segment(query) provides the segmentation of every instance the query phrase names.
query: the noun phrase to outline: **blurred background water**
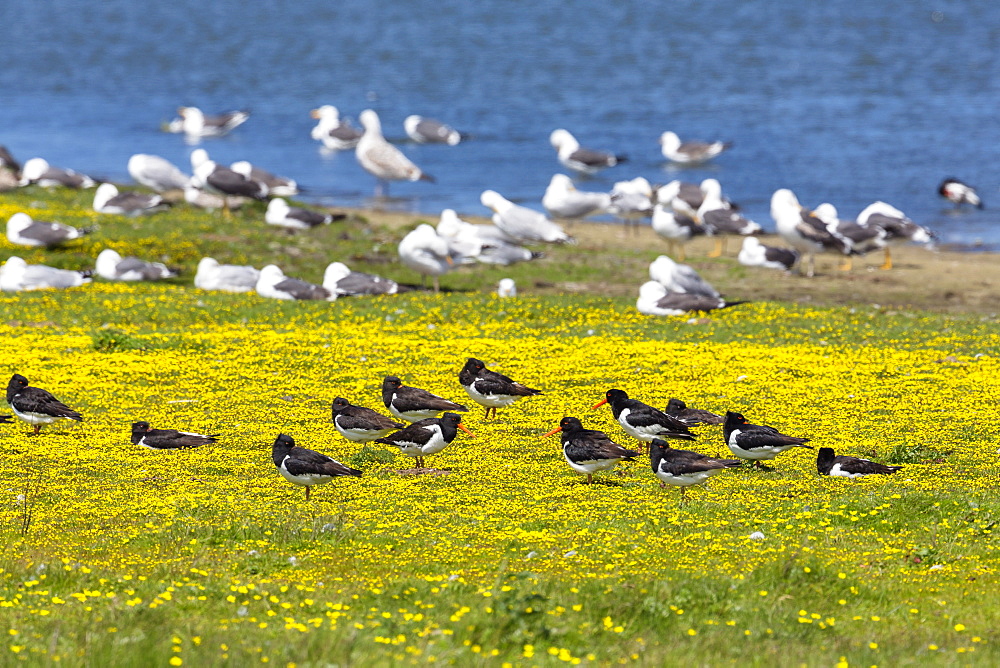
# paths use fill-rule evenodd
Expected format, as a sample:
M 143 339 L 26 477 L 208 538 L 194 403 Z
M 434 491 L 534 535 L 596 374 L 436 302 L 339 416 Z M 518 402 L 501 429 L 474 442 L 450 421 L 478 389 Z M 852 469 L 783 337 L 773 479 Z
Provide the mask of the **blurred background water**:
M 562 170 L 547 139 L 551 130 L 564 126 L 586 146 L 628 154 L 630 161 L 577 183 L 584 190 L 608 190 L 615 181 L 641 175 L 658 184 L 676 178 L 695 182 L 712 175 L 749 216 L 772 230 L 768 201 L 775 188 L 791 187 L 806 206 L 829 200 L 848 218 L 876 199 L 884 199 L 936 231 L 944 242 L 975 248 L 1000 248 L 1000 229 L 992 208 L 1000 206 L 995 157 L 1000 138 L 997 116 L 1000 80 L 1000 4 L 983 0 L 912 0 L 800 2 L 795 0 L 639 1 L 409 0 L 405 2 L 192 0 L 74 2 L 67 0 L 10 0 L 0 5 L 0 140 L 19 160 L 42 156 L 53 164 L 127 183 L 126 161 L 135 152 L 160 154 L 187 170 L 191 145 L 159 129 L 184 104 L 212 113 L 241 108 L 253 110 L 250 121 L 226 137 L 201 143 L 219 163 L 243 159 L 300 181 L 313 201 L 344 206 L 370 205 L 375 180 L 358 166 L 352 152 L 324 154 L 310 137 L 310 109 L 333 103 L 350 119 L 369 106 L 379 112 L 387 138 L 403 140 L 402 119 L 414 113 L 441 119 L 473 137 L 456 147 L 399 144 L 437 183 L 393 183 L 394 206 L 436 218 L 442 207 L 482 216 L 479 193 L 489 187 L 536 209 L 552 173 Z M 735 147 L 706 167 L 681 169 L 665 164 L 656 140 L 668 128 L 686 139 L 731 139 Z M 956 211 L 935 192 L 946 175 L 977 186 L 987 209 Z

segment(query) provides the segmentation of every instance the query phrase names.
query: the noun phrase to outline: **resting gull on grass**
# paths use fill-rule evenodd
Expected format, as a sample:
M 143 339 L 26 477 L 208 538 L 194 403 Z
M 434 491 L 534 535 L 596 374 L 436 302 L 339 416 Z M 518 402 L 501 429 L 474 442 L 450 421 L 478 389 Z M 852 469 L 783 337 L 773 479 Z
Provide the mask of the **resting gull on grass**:
M 135 154 L 128 160 L 127 169 L 131 177 L 139 184 L 150 188 L 158 192 L 163 192 L 171 190 L 183 190 L 187 187 L 190 177 L 182 172 L 179 168 L 164 158 L 149 154 Z
M 19 212 L 12 215 L 7 223 L 6 234 L 9 241 L 13 244 L 22 246 L 51 248 L 82 237 L 93 232 L 95 227 L 78 228 L 57 222 L 39 221 L 33 220 L 27 213 Z
M 251 180 L 227 167 L 220 165 L 209 159 L 208 154 L 204 149 L 197 149 L 191 153 L 191 162 L 194 172 L 191 182 L 192 186 L 220 195 L 223 199 L 223 216 L 229 216 L 229 196 L 237 196 L 262 200 L 268 198 L 268 189 L 264 184 Z
M 375 275 L 366 273 L 353 271 L 342 262 L 333 262 L 328 265 L 324 274 L 323 287 L 340 296 L 349 296 L 395 294 L 398 290 L 398 285 L 395 281 Z
M 29 265 L 22 258 L 11 255 L 0 269 L 0 290 L 7 292 L 27 291 L 53 288 L 59 289 L 75 287 L 91 282 L 92 272 L 88 270 L 84 271 L 64 270 L 44 265 Z
M 294 196 L 300 192 L 296 182 L 292 179 L 276 175 L 254 165 L 247 161 L 238 161 L 230 164 L 230 169 L 251 181 L 263 184 L 267 189 L 268 196 L 283 197 Z
M 96 273 L 104 279 L 115 281 L 153 281 L 177 276 L 178 272 L 161 263 L 149 262 L 133 257 L 122 257 L 115 251 L 111 249 L 105 249 L 98 256 L 96 262 Z
M 96 190 L 93 203 L 93 208 L 96 212 L 106 214 L 114 214 L 132 217 L 163 211 L 171 206 L 160 195 L 131 191 L 119 192 L 116 186 L 110 183 L 102 183 Z
M 602 213 L 608 209 L 611 203 L 610 195 L 606 193 L 581 191 L 577 189 L 570 178 L 564 174 L 558 173 L 553 175 L 542 199 L 542 205 L 553 217 L 569 219 L 582 218 L 589 215 Z
M 265 215 L 265 222 L 271 225 L 283 227 L 294 230 L 306 230 L 322 225 L 329 224 L 336 220 L 342 220 L 346 218 L 346 214 L 329 214 L 299 207 L 292 207 L 284 199 L 276 198 L 269 202 Z
M 302 280 L 285 276 L 281 269 L 275 265 L 271 264 L 262 268 L 255 287 L 257 293 L 263 297 L 284 300 L 318 300 L 335 301 L 337 297 L 336 293 L 318 285 L 312 284 Z
M 72 170 L 51 166 L 44 158 L 32 158 L 26 162 L 21 171 L 20 185 L 25 186 L 34 184 L 46 187 L 62 186 L 77 189 L 90 188 L 96 185 L 96 181 L 90 177 Z
M 194 280 L 195 287 L 207 291 L 217 291 L 239 293 L 254 291 L 261 271 L 251 266 L 231 265 L 225 265 L 210 257 L 204 257 L 199 262 Z
M 742 248 L 738 256 L 739 263 L 746 266 L 754 266 L 789 271 L 798 262 L 800 254 L 797 250 L 764 245 L 758 238 L 750 236 L 744 239 Z
M 493 190 L 486 190 L 481 195 L 481 203 L 493 211 L 492 220 L 497 227 L 514 240 L 525 242 L 537 241 L 551 243 L 574 243 L 573 239 L 556 223 L 547 218 L 543 213 L 515 204 Z
M 680 315 L 690 312 L 705 312 L 737 305 L 744 302 L 728 302 L 719 297 L 672 292 L 657 281 L 649 281 L 640 286 L 640 293 L 636 305 L 637 310 L 643 314 L 661 316 L 673 316 Z
M 716 298 L 720 298 L 720 293 L 706 281 L 689 265 L 677 263 L 666 255 L 661 255 L 649 265 L 649 275 L 651 280 L 658 282 L 672 292 Z

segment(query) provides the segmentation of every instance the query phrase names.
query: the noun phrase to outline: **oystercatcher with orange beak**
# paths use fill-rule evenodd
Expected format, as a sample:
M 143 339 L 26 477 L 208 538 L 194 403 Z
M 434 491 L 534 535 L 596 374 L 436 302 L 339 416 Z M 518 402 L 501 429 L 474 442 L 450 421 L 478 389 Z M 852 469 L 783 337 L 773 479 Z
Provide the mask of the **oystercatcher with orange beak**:
M 625 391 L 618 389 L 611 389 L 606 392 L 605 398 L 593 406 L 594 410 L 605 404 L 609 404 L 615 418 L 626 432 L 641 441 L 650 442 L 655 438 L 667 438 L 693 440 L 697 437 L 691 433 L 686 423 L 651 406 L 630 398 Z

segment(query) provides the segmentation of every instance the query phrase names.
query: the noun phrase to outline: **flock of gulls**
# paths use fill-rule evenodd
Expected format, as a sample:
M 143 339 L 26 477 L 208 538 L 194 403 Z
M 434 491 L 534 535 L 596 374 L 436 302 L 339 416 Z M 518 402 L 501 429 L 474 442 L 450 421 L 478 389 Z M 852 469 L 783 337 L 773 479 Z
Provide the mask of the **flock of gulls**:
M 810 439 L 782 434 L 776 427 L 752 424 L 740 413 L 728 410 L 724 416 L 702 409 L 690 408 L 684 401 L 672 397 L 663 411 L 631 397 L 622 389 L 609 389 L 591 411 L 608 404 L 616 423 L 641 444 L 647 444 L 652 471 L 662 486 L 678 486 L 683 503 L 686 487 L 704 483 L 711 476 L 745 463 L 764 469 L 762 463 L 795 448 L 810 448 Z M 381 388 L 381 402 L 392 417 L 337 396 L 332 403 L 332 422 L 337 432 L 350 442 L 383 444 L 415 459 L 416 472 L 426 472 L 424 457 L 442 452 L 462 431 L 473 437 L 460 414 L 470 410 L 465 405 L 403 383 L 398 376 L 385 376 Z M 585 428 L 578 417 L 567 416 L 541 439 L 561 432 L 562 453 L 568 465 L 592 483 L 595 472 L 611 470 L 621 461 L 632 461 L 643 453 L 619 445 L 603 431 Z M 321 453 L 298 446 L 292 436 L 280 433 L 272 445 L 272 460 L 280 475 L 290 482 L 304 487 L 307 501 L 312 487 L 342 476 L 362 476 L 362 472 Z M 497 418 L 497 410 L 542 393 L 489 368 L 479 359 L 469 357 L 458 374 L 458 382 L 470 399 L 485 409 L 484 419 Z M 14 373 L 7 386 L 6 399 L 16 417 L 33 427 L 33 435 L 39 435 L 43 426 L 60 420 L 83 421 L 83 416 L 41 388 L 31 386 L 25 376 Z M 130 428 L 132 444 L 154 450 L 186 449 L 216 443 L 220 436 L 153 427 L 146 421 L 135 421 Z M 847 455 L 835 455 L 832 448 L 820 448 L 817 459 L 818 474 L 855 479 L 874 474 L 891 474 L 902 468 Z M 723 440 L 736 459 L 724 459 L 669 446 L 668 440 L 696 441 L 692 428 L 721 424 Z M 0 416 L 0 423 L 10 423 L 12 416 Z
M 725 255 L 730 235 L 743 239 L 737 258 L 743 265 L 814 275 L 816 253 L 832 253 L 842 258 L 841 269 L 850 270 L 853 258 L 877 251 L 884 253 L 883 269 L 892 269 L 891 245 L 901 242 L 932 243 L 934 234 L 888 203 L 876 201 L 852 219 L 841 219 L 834 204 L 804 207 L 791 189 L 778 189 L 771 197 L 771 216 L 785 247 L 766 246 L 759 238 L 763 226 L 742 216 L 739 206 L 724 195 L 720 182 L 712 177 L 697 184 L 675 180 L 657 187 L 642 176 L 616 182 L 610 192 L 580 191 L 568 174 L 555 173 L 540 199 L 544 212 L 520 205 L 489 188 L 481 193 L 481 204 L 492 212 L 492 225 L 473 224 L 461 219 L 453 209 L 443 210 L 436 226 L 421 224 L 398 243 L 399 259 L 439 289 L 439 277 L 459 266 L 477 263 L 507 265 L 544 256 L 529 245 L 575 243 L 560 222 L 607 214 L 631 227 L 647 223 L 667 242 L 670 255 L 682 262 L 686 259 L 685 244 L 697 236 L 714 237 L 716 244 L 709 257 Z M 292 205 L 285 199 L 300 193 L 297 183 L 244 160 L 225 166 L 214 162 L 203 147 L 192 150 L 190 175 L 158 155 L 135 154 L 126 165 L 133 180 L 150 191 L 120 191 L 117 186 L 34 157 L 21 165 L 0 145 L 0 189 L 33 185 L 96 189 L 93 210 L 103 214 L 138 216 L 166 210 L 179 198 L 166 196 L 177 192 L 188 205 L 221 210 L 224 217 L 249 199 L 268 200 L 264 223 L 298 231 L 329 224 L 346 216 Z M 278 299 L 334 300 L 340 295 L 396 293 L 400 286 L 390 279 L 353 272 L 341 262 L 331 263 L 321 286 L 285 275 L 277 265 L 255 267 L 224 265 L 204 257 L 193 282 L 200 289 L 251 292 Z M 311 111 L 317 122 L 310 135 L 330 151 L 353 150 L 360 165 L 376 179 L 376 195 L 386 195 L 391 181 L 435 181 L 383 135 L 380 116 L 370 108 L 361 112 L 357 128 L 331 104 Z M 70 271 L 26 263 L 14 255 L 0 269 L 0 289 L 7 291 L 74 287 L 89 282 L 94 274 L 108 280 L 158 280 L 178 275 L 176 270 L 157 263 L 119 255 L 109 248 L 100 254 L 93 270 Z M 730 306 L 712 289 L 692 293 L 654 277 L 640 288 L 637 308 L 646 314 L 668 315 Z M 7 239 L 16 246 L 55 248 L 93 232 L 93 228 L 76 228 L 53 221 L 35 221 L 21 211 L 7 221 Z M 586 175 L 627 163 L 627 156 L 584 147 L 567 129 L 555 129 L 548 137 L 560 164 L 573 174 Z M 225 135 L 249 120 L 249 111 L 234 111 L 212 116 L 195 107 L 180 107 L 178 117 L 163 128 L 182 135 L 191 143 Z M 688 166 L 708 162 L 730 148 L 730 142 L 683 141 L 669 130 L 659 137 L 660 153 L 671 163 Z M 412 114 L 403 121 L 404 131 L 413 142 L 456 146 L 469 136 L 437 120 Z M 973 188 L 951 177 L 940 183 L 938 194 L 957 205 L 984 206 Z M 506 279 L 497 294 L 517 294 L 511 280 Z

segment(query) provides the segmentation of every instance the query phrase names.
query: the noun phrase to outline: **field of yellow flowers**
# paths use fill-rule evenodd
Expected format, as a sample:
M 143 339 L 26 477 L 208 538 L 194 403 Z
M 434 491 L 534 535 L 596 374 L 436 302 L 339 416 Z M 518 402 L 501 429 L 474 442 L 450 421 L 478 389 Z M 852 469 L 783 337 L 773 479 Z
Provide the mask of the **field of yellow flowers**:
M 35 438 L 24 424 L 0 425 L 0 635 L 0 665 L 413 665 L 707 664 L 908 665 L 997 664 L 1000 557 L 997 540 L 1000 341 L 993 316 L 935 314 L 870 306 L 823 308 L 774 303 L 748 304 L 703 318 L 655 319 L 636 314 L 631 298 L 554 295 L 503 300 L 484 294 L 411 294 L 325 303 L 291 303 L 198 291 L 182 278 L 162 286 L 97 283 L 68 291 L 0 294 L 0 348 L 7 375 L 19 372 L 84 414 L 84 422 L 50 424 Z M 661 408 L 671 396 L 720 413 L 728 408 L 840 452 L 905 466 L 897 475 L 852 481 L 817 476 L 814 450 L 795 450 L 774 460 L 772 471 L 725 470 L 679 505 L 677 489 L 661 489 L 644 455 L 587 485 L 564 462 L 557 437 L 540 438 L 568 414 L 634 448 L 607 408 L 590 410 L 612 386 Z M 358 445 L 339 437 L 329 420 L 334 396 L 381 410 L 379 387 L 386 374 L 471 406 L 463 421 L 473 432 L 427 460 L 430 473 L 414 473 L 411 459 L 382 446 Z M 315 488 L 310 502 L 272 466 L 270 447 L 279 432 L 365 472 Z M 486 420 L 457 383 L 458 370 L 470 355 L 542 392 Z M 188 265 L 205 251 L 183 233 L 119 219 L 120 249 L 152 259 L 169 246 Z M 177 452 L 150 452 L 129 443 L 130 423 L 221 435 L 218 444 Z M 226 261 L 284 249 L 265 237 L 236 248 L 204 213 L 190 222 Z M 728 456 L 719 427 L 702 427 L 688 448 Z M 29 252 L 30 261 L 71 264 L 74 256 Z
M 997 420 L 999 336 L 982 319 L 758 305 L 729 310 L 711 320 L 646 319 L 625 303 L 579 298 L 518 299 L 417 294 L 325 304 L 268 303 L 254 296 L 212 295 L 184 287 L 93 284 L 65 293 L 28 293 L 0 298 L 5 317 L 0 346 L 9 373 L 18 371 L 83 413 L 85 422 L 52 424 L 34 438 L 22 424 L 3 426 L 1 600 L 6 637 L 4 663 L 196 665 L 229 661 L 303 665 L 450 662 L 464 664 L 764 662 L 928 664 L 995 660 L 997 562 Z M 838 451 L 906 465 L 897 476 L 853 481 L 817 477 L 812 450 L 784 454 L 769 473 L 744 468 L 718 475 L 681 507 L 676 490 L 659 488 L 644 457 L 586 485 L 562 460 L 557 438 L 539 438 L 568 414 L 632 447 L 607 410 L 589 410 L 611 386 L 659 406 L 673 395 L 714 411 L 731 409 Z M 464 436 L 427 462 L 436 473 L 409 475 L 412 460 L 391 451 L 347 442 L 330 425 L 330 402 L 336 395 L 378 409 L 381 378 L 388 373 L 457 401 L 466 401 L 456 375 L 468 355 L 543 391 L 486 421 L 477 406 L 464 419 L 476 438 Z M 311 502 L 275 472 L 269 446 L 282 431 L 365 472 L 315 489 Z M 129 444 L 129 424 L 141 418 L 154 425 L 222 435 L 218 444 L 188 451 L 151 452 Z M 719 427 L 704 427 L 694 449 L 725 454 Z

